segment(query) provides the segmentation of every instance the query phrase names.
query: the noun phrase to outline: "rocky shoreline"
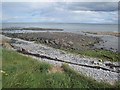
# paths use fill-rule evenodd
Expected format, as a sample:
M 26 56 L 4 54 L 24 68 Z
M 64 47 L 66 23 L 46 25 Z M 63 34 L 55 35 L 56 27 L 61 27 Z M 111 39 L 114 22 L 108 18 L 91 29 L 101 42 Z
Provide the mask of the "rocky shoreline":
M 119 70 L 120 70 L 118 62 L 114 62 L 106 61 L 102 62 L 101 60 L 94 58 L 81 57 L 81 56 L 69 53 L 66 52 L 61 50 L 50 47 L 47 46 L 42 44 L 38 44 L 34 42 L 24 40 L 15 38 L 8 38 L 12 40 L 11 41 L 10 43 L 14 49 L 21 53 L 24 53 L 22 54 L 27 55 L 33 58 L 35 58 L 41 61 L 45 61 L 49 63 L 55 65 L 59 65 L 60 67 L 63 63 L 67 63 L 70 66 L 75 70 L 82 74 L 92 78 L 98 81 L 99 82 L 103 81 L 104 82 L 109 83 L 113 85 L 114 84 L 118 81 L 119 75 Z
M 36 43 L 39 43 L 46 44 L 55 48 L 61 49 L 61 48 L 73 50 L 81 51 L 93 49 L 94 45 L 95 44 L 100 42 L 101 41 L 100 38 L 89 36 L 82 35 L 78 34 L 71 33 L 59 32 L 40 32 L 38 33 L 18 33 L 20 34 L 14 33 L 15 34 L 9 33 L 3 33 L 4 35 L 14 38 L 18 38 L 29 41 L 36 41 Z
M 51 28 L 42 28 L 30 27 L 27 28 L 27 27 L 22 28 L 18 27 L 12 27 L 10 28 L 2 28 L 3 31 L 8 30 L 6 31 L 17 30 L 35 30 L 48 31 L 63 31 L 63 29 Z
M 67 63 L 70 66 L 75 70 L 82 74 L 92 78 L 100 82 L 102 81 L 108 83 L 112 84 L 112 85 L 116 83 L 118 80 L 119 79 L 120 67 L 118 62 L 102 61 L 101 59 L 95 58 L 91 58 L 85 57 L 60 50 L 62 48 L 64 48 L 68 50 L 76 50 L 80 51 L 91 50 L 95 49 L 94 46 L 94 44 L 96 44 L 100 42 L 101 40 L 100 38 L 89 36 L 77 34 L 61 32 L 41 32 L 39 33 L 2 33 L 6 36 L 11 37 L 9 42 L 13 48 L 24 55 L 31 56 L 29 57 L 35 58 L 41 61 L 45 61 L 49 63 L 57 66 L 61 66 L 63 63 Z

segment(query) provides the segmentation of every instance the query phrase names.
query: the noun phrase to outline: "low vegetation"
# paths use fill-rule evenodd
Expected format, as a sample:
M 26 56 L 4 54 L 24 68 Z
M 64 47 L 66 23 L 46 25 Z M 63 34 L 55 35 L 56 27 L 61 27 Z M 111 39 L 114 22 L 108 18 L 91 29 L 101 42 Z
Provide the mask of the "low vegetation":
M 96 81 L 92 79 L 91 79 L 79 74 L 70 68 L 67 64 L 63 64 L 61 68 L 63 68 L 63 72 L 50 73 L 50 71 L 53 66 L 47 63 L 38 61 L 37 60 L 33 60 L 32 58 L 24 56 L 14 51 L 6 50 L 7 49 L 2 49 L 3 53 L 2 55 L 3 61 L 3 68 L 2 72 L 3 78 L 3 88 L 88 88 L 90 90 L 91 90 L 90 88 L 113 88 L 116 86 L 112 86 L 104 83 L 99 83 Z
M 2 55 L 2 51 L 0 47 L 0 71 L 2 68 L 2 56 L 1 58 Z M 0 89 L 2 89 L 2 74 L 0 72 Z
M 117 62 L 120 61 L 120 56 L 119 58 L 120 54 L 120 53 L 115 53 L 111 51 L 103 50 L 89 50 L 87 51 L 81 52 L 80 54 L 93 57 L 100 58 L 103 60 L 108 60 L 113 62 Z
M 120 60 L 120 56 L 119 58 L 120 54 L 120 53 L 116 53 L 111 51 L 105 50 L 83 50 L 85 51 L 74 50 L 68 49 L 70 50 L 63 48 L 60 49 L 67 51 L 68 52 L 70 52 L 76 54 L 78 54 L 82 56 L 86 56 L 91 57 L 102 59 L 103 61 L 108 60 L 106 61 L 119 62 Z

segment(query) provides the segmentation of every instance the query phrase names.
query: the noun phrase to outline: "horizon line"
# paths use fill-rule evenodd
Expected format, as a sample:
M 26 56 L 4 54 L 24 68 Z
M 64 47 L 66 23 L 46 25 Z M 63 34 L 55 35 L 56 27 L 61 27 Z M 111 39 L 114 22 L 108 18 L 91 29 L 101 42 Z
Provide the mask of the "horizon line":
M 120 24 L 120 23 L 80 23 L 68 22 L 70 23 L 66 22 L 0 22 L 1 24 L 8 23 L 42 23 L 51 24 L 49 23 L 54 24 Z

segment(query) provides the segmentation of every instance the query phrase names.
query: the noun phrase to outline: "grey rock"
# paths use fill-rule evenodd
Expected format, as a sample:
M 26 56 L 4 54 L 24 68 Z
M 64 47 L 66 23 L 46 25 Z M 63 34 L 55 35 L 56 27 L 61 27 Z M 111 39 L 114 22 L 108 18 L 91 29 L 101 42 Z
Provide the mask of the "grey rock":
M 48 44 L 50 42 L 47 40 L 45 40 L 45 43 Z
M 73 42 L 71 41 L 68 42 L 69 45 L 73 45 Z

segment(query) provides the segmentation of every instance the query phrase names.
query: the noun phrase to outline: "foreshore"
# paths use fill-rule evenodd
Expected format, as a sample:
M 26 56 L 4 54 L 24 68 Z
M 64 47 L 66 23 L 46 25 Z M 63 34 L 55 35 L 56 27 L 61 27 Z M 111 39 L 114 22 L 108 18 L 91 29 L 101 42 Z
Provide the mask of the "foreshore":
M 78 34 L 62 32 L 40 32 L 38 33 L 12 33 L 14 34 L 10 33 L 4 33 L 4 35 L 14 38 L 20 38 L 24 40 L 31 41 L 36 41 L 36 43 L 41 43 L 46 44 L 55 48 L 61 49 L 60 48 L 75 50 L 81 51 L 88 50 L 92 49 L 94 46 L 94 44 L 99 43 L 100 39 L 96 37 L 82 35 Z
M 109 52 L 101 51 L 99 49 L 95 48 L 94 47 L 95 44 L 99 44 L 100 41 L 103 41 L 100 38 L 91 36 L 77 34 L 65 32 L 40 32 L 38 33 L 3 33 L 3 35 L 4 35 L 11 38 L 9 42 L 10 44 L 11 45 L 7 44 L 7 47 L 11 47 L 15 49 L 19 52 L 25 55 L 28 55 L 39 60 L 42 60 L 54 65 L 60 65 L 61 67 L 61 64 L 66 63 L 70 65 L 73 69 L 84 75 L 86 75 L 89 77 L 91 77 L 100 82 L 103 81 L 111 84 L 115 84 L 115 83 L 118 79 L 119 69 L 120 71 L 118 62 L 115 62 L 119 59 L 118 54 Z M 86 52 L 87 51 L 91 51 L 87 54 L 89 55 L 89 54 L 94 56 L 93 53 L 99 53 L 98 54 L 94 54 L 99 58 L 87 57 L 81 54 L 82 52 Z M 75 52 L 76 52 L 77 50 L 77 54 L 72 54 Z M 71 53 L 69 52 L 72 51 L 74 52 L 72 53 Z M 94 52 L 91 52 L 93 49 Z M 100 53 L 101 56 L 99 56 Z M 100 58 L 103 57 L 103 59 Z M 107 54 L 108 52 L 108 56 Z M 62 51 L 63 50 L 65 51 Z M 104 53 L 101 53 L 102 52 Z M 112 61 L 109 61 L 110 60 Z M 102 74 L 103 73 L 105 74 Z
M 75 70 L 82 74 L 92 78 L 98 81 L 99 82 L 104 81 L 104 82 L 112 84 L 112 85 L 116 83 L 116 81 L 118 81 L 119 66 L 117 62 L 104 61 L 104 62 L 98 59 L 94 58 L 81 57 L 81 56 L 65 52 L 65 51 L 60 50 L 50 47 L 47 46 L 39 43 L 40 44 L 38 44 L 33 41 L 33 42 L 20 39 L 14 38 L 3 37 L 5 36 L 2 37 L 7 40 L 9 39 L 10 44 L 13 48 L 19 52 L 25 54 L 23 55 L 28 55 L 39 60 L 45 61 L 51 64 L 60 66 L 63 64 L 61 63 L 66 63 L 70 66 Z

